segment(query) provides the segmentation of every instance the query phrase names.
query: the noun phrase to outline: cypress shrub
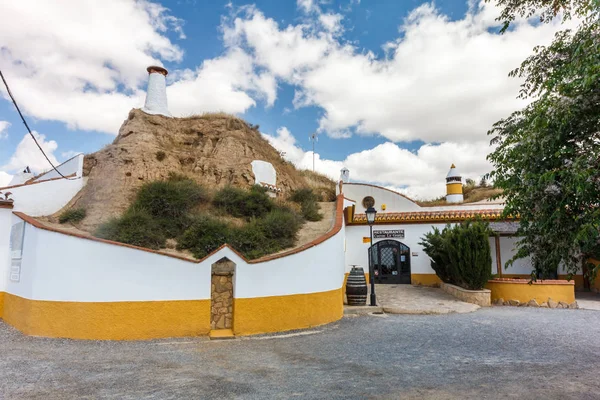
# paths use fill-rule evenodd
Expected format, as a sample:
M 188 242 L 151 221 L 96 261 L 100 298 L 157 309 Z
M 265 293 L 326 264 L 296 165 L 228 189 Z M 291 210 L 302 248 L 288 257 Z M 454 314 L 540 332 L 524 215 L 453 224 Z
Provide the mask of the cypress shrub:
M 460 286 L 467 289 L 474 290 L 482 289 L 491 276 L 491 262 L 489 237 L 492 233 L 487 223 L 479 221 L 468 221 L 454 226 L 449 225 L 441 231 L 435 228 L 424 236 L 421 243 L 426 254 L 432 259 L 431 266 L 442 281 Z

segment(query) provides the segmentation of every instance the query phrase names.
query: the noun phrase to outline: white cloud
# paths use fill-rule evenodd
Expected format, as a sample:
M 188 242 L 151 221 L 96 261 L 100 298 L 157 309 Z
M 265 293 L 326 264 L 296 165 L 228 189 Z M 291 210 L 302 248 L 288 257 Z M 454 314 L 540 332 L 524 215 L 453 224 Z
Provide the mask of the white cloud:
M 182 34 L 180 21 L 168 14 L 168 10 L 158 4 L 143 0 L 139 1 L 105 0 L 100 8 L 94 0 L 65 0 L 58 6 L 52 2 L 28 0 L 2 2 L 0 6 L 3 21 L 0 25 L 0 63 L 13 93 L 26 113 L 41 119 L 62 121 L 75 128 L 116 133 L 128 110 L 134 106 L 141 106 L 144 94 L 137 89 L 146 81 L 146 66 L 154 64 L 163 64 L 161 60 L 177 62 L 183 58 L 183 51 L 163 34 L 170 28 Z
M 7 121 L 0 121 L 0 139 L 6 139 L 8 136 L 7 129 L 12 125 Z
M 508 72 L 529 55 L 535 45 L 548 43 L 559 28 L 557 20 L 551 24 L 531 24 L 526 21 L 517 21 L 514 29 L 501 36 L 493 32 L 498 9 L 488 3 L 473 4 L 464 18 L 454 21 L 442 14 L 431 4 L 426 3 L 412 11 L 399 28 L 403 35 L 382 45 L 388 57 L 382 58 L 345 42 L 331 33 L 331 29 L 341 29 L 341 15 L 322 13 L 314 1 L 298 1 L 301 10 L 316 12 L 322 25 L 305 22 L 294 25 L 282 26 L 253 7 L 224 26 L 224 36 L 229 47 L 243 47 L 253 58 L 255 65 L 272 73 L 277 78 L 296 86 L 297 90 L 294 100 L 295 107 L 316 106 L 324 110 L 319 129 L 333 137 L 346 137 L 354 130 L 362 134 L 380 134 L 393 141 L 421 140 L 428 142 L 482 140 L 492 123 L 524 105 L 523 101 L 515 99 L 521 81 L 508 77 Z
M 348 155 L 344 160 L 334 160 L 322 159 L 318 153 L 315 154 L 315 169 L 335 180 L 339 178 L 340 170 L 344 165 L 349 169 L 352 181 L 377 183 L 386 186 L 390 186 L 416 199 L 438 197 L 445 194 L 445 177 L 452 163 L 456 163 L 464 178 L 470 177 L 476 179 L 491 170 L 491 166 L 485 159 L 485 155 L 491 150 L 487 141 L 469 143 L 458 143 L 448 142 L 440 144 L 425 144 L 413 153 L 391 142 L 387 142 L 370 149 Z M 280 127 L 274 135 L 262 134 L 276 149 L 285 153 L 283 157 L 301 169 L 312 169 L 312 151 L 305 151 L 300 148 L 291 132 L 285 127 Z
M 17 146 L 16 150 L 10 159 L 7 164 L 3 165 L 0 170 L 7 171 L 17 172 L 29 166 L 33 173 L 38 173 L 52 168 L 39 149 L 29 134 L 25 134 L 23 138 Z M 59 145 L 53 140 L 46 140 L 46 136 L 33 131 L 33 133 L 41 147 L 47 155 L 51 162 L 55 165 L 59 164 L 54 154 Z

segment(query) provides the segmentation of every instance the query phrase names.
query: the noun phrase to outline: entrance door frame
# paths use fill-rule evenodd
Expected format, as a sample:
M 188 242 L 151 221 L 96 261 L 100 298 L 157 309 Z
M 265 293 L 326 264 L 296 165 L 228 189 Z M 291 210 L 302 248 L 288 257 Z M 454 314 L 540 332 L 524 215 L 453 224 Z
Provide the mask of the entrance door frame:
M 410 248 L 402 242 L 392 239 L 385 239 L 374 243 L 373 245 L 368 248 L 371 256 L 370 258 L 373 265 L 372 271 L 374 272 L 374 282 L 380 284 L 411 284 L 411 259 Z M 388 248 L 397 249 L 396 254 L 397 275 L 386 274 L 384 275 L 381 270 L 381 265 L 379 261 L 381 260 L 381 248 Z M 401 256 L 405 256 L 403 262 Z

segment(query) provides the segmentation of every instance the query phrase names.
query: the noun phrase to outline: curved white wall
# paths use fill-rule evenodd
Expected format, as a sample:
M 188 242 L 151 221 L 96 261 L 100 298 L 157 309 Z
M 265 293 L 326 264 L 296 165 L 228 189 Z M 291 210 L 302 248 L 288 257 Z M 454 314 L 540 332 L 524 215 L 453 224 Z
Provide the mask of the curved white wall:
M 71 180 L 60 179 L 31 184 L 8 189 L 12 194 L 11 198 L 15 201 L 13 211 L 19 211 L 32 216 L 43 216 L 52 214 L 63 208 L 81 189 L 84 185 L 84 178 L 79 178 Z
M 342 288 L 344 274 L 344 228 L 333 237 L 313 247 L 291 255 L 263 262 L 249 263 L 226 246 L 199 263 L 179 259 L 151 252 L 49 231 L 26 223 L 24 249 L 20 282 L 8 282 L 7 292 L 29 299 L 80 302 L 154 301 L 165 300 L 192 300 L 211 299 L 211 266 L 225 256 L 236 264 L 234 279 L 234 298 L 250 298 L 323 292 Z M 13 224 L 22 220 L 13 215 Z
M 388 213 L 395 212 L 418 211 L 424 211 L 419 205 L 408 199 L 398 194 L 386 189 L 369 185 L 356 183 L 345 183 L 343 186 L 343 193 L 345 197 L 356 201 L 356 213 L 364 213 L 365 209 L 362 204 L 363 197 L 372 196 L 375 200 L 375 209 L 379 212 L 384 212 Z M 385 211 L 381 209 L 382 204 L 386 204 L 386 209 Z

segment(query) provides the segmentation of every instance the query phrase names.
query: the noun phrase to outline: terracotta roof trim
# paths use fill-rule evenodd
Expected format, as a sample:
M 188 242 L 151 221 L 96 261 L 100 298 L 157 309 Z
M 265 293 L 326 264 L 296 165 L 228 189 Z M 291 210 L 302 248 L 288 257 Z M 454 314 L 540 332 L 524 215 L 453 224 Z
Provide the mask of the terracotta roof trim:
M 414 222 L 434 222 L 459 221 L 479 217 L 488 220 L 500 220 L 503 214 L 503 209 L 475 209 L 473 210 L 454 210 L 432 211 L 399 212 L 391 213 L 377 213 L 375 221 L 381 223 Z M 366 214 L 355 214 L 352 224 L 366 224 Z M 510 220 L 517 219 L 511 216 L 502 219 Z
M 301 252 L 324 242 L 339 233 L 343 225 L 343 196 L 338 194 L 336 202 L 336 213 L 334 226 L 326 233 L 314 240 L 303 245 L 285 252 L 266 256 L 253 260 L 249 260 L 228 244 L 224 244 L 203 258 L 198 260 L 161 251 L 141 247 L 85 235 L 48 226 L 32 217 L 21 212 L 14 211 L 13 214 L 20 218 L 31 225 L 39 229 L 102 243 L 120 246 L 174 258 L 193 263 L 201 263 L 210 257 L 216 254 L 224 248 L 228 248 L 248 264 L 256 264 L 281 258 Z

